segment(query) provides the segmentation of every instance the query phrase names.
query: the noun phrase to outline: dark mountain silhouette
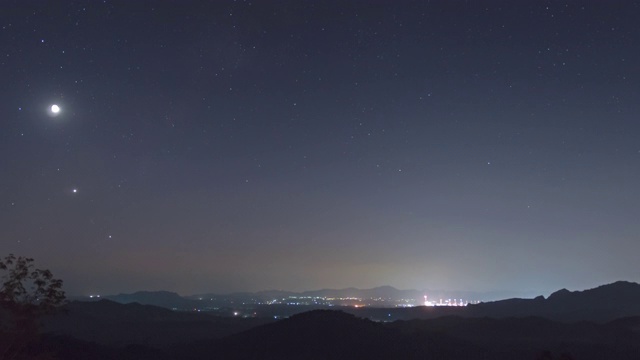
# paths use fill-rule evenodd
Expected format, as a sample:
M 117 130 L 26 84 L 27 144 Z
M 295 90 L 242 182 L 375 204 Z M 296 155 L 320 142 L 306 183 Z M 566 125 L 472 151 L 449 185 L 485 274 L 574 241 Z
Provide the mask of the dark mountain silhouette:
M 229 294 L 223 294 L 209 293 L 187 296 L 184 298 L 191 299 L 224 299 L 246 301 L 254 300 L 266 302 L 276 299 L 282 299 L 290 297 L 309 297 L 342 298 L 379 299 L 392 299 L 396 300 L 405 299 L 415 299 L 422 303 L 423 295 L 428 295 L 432 298 L 463 298 L 467 300 L 483 300 L 504 298 L 507 292 L 488 292 L 454 291 L 432 290 L 417 290 L 413 289 L 405 290 L 400 290 L 390 286 L 382 286 L 365 290 L 353 287 L 341 289 L 323 289 L 298 292 L 279 290 L 270 290 L 255 292 L 240 292 Z
M 159 307 L 134 303 L 128 304 L 121 304 L 108 300 L 103 300 L 95 302 L 72 302 L 66 305 L 63 312 L 47 318 L 43 321 L 44 332 L 68 336 L 87 341 L 108 345 L 114 345 L 121 346 L 129 344 L 140 344 L 161 347 L 169 346 L 173 344 L 201 339 L 221 338 L 274 320 L 269 318 L 241 318 L 219 317 L 197 312 L 178 312 Z
M 636 315 L 640 301 L 640 285 L 629 282 L 618 282 L 583 291 L 559 290 L 547 298 L 511 299 L 465 307 L 368 308 L 342 308 L 350 311 L 320 310 L 308 311 L 277 322 L 269 318 L 218 317 L 206 313 L 172 311 L 164 308 L 136 303 L 120 304 L 108 300 L 68 303 L 64 312 L 44 319 L 45 335 L 35 339 L 30 346 L 33 358 L 44 354 L 66 359 L 230 359 L 451 359 L 587 359 L 640 359 L 640 315 Z M 11 333 L 0 333 L 0 348 L 11 341 Z M 167 299 L 176 296 L 165 293 Z
M 130 294 L 107 295 L 102 298 L 124 304 L 133 303 L 137 303 L 145 305 L 153 305 L 170 309 L 185 310 L 191 310 L 198 307 L 200 303 L 192 299 L 185 298 L 174 292 L 162 291 L 140 291 Z
M 207 357 L 230 359 L 405 359 L 439 358 L 444 359 L 469 359 L 469 354 L 484 354 L 483 348 L 440 334 L 433 334 L 420 338 L 405 335 L 385 324 L 378 323 L 339 311 L 316 310 L 310 312 L 299 314 L 273 324 L 258 327 L 216 342 L 204 342 L 174 349 L 176 356 L 190 354 L 187 358 L 194 359 Z
M 342 309 L 358 316 L 380 321 L 386 321 L 416 319 L 428 319 L 451 315 L 470 317 L 515 317 L 538 316 L 556 320 L 569 321 L 586 320 L 604 322 L 627 316 L 640 316 L 640 284 L 621 281 L 582 291 L 570 291 L 563 289 L 551 294 L 546 300 L 542 295 L 532 299 L 516 298 L 477 304 L 464 307 L 438 307 L 386 308 L 367 307 L 358 309 L 347 307 Z M 105 297 L 121 303 L 132 303 L 149 304 L 177 310 L 214 309 L 213 305 L 208 302 L 212 299 L 222 305 L 216 311 L 221 315 L 233 313 L 232 309 L 243 304 L 253 304 L 257 301 L 266 301 L 285 298 L 289 296 L 304 297 L 329 297 L 340 298 L 357 297 L 365 299 L 371 298 L 409 298 L 418 294 L 415 290 L 398 290 L 389 286 L 362 290 L 354 288 L 335 290 L 329 289 L 297 293 L 279 291 L 252 293 L 241 293 L 228 297 L 209 294 L 200 296 L 196 299 L 182 297 L 175 293 L 165 292 L 141 292 Z M 257 316 L 284 317 L 311 310 L 328 308 L 322 304 L 304 306 L 268 305 L 250 305 L 252 310 Z M 206 296 L 218 296 L 218 298 L 206 298 Z
M 186 298 L 193 299 L 209 299 L 213 298 L 220 299 L 225 298 L 232 299 L 255 300 L 265 302 L 277 299 L 283 299 L 291 297 L 303 297 L 346 298 L 353 298 L 370 299 L 374 298 L 391 299 L 409 298 L 410 297 L 421 299 L 423 295 L 423 291 L 413 290 L 399 290 L 389 286 L 382 286 L 371 289 L 359 289 L 354 287 L 341 289 L 325 289 L 297 292 L 281 290 L 268 290 L 256 292 L 241 292 L 224 295 L 211 293 L 189 296 Z
M 375 322 L 339 311 L 318 310 L 293 316 L 288 319 L 260 326 L 219 339 L 200 340 L 166 347 L 135 344 L 123 346 L 107 346 L 58 335 L 44 335 L 30 345 L 30 354 L 35 358 L 44 354 L 62 359 L 153 359 L 157 360 L 182 359 L 388 359 L 463 359 L 467 360 L 484 359 L 565 359 L 598 360 L 605 359 L 630 360 L 640 358 L 640 317 L 626 318 L 603 324 L 587 322 L 564 323 L 536 317 L 494 319 L 490 318 L 466 318 L 451 316 L 428 320 L 397 321 L 392 323 Z M 0 332 L 0 347 L 10 338 Z
M 397 299 L 422 299 L 425 291 L 413 290 L 399 290 L 391 286 L 382 286 L 377 288 L 367 289 L 348 288 L 344 289 L 327 289 L 311 291 L 306 291 L 299 294 L 302 296 L 321 296 L 326 297 L 349 298 L 374 299 L 394 300 Z
M 45 319 L 44 329 L 49 333 L 33 341 L 30 348 L 34 355 L 47 354 L 63 358 L 118 359 L 198 359 L 211 358 L 234 359 L 397 359 L 583 359 L 617 359 L 628 360 L 640 358 L 640 315 L 630 316 L 637 312 L 640 298 L 640 285 L 628 282 L 619 282 L 583 291 L 559 290 L 547 298 L 511 299 L 465 307 L 419 307 L 407 309 L 347 308 L 358 315 L 332 310 L 313 310 L 279 321 L 265 318 L 245 319 L 238 317 L 219 317 L 197 312 L 179 312 L 153 306 L 134 303 L 121 304 L 106 300 L 94 302 L 72 302 L 66 306 L 66 314 L 58 314 Z M 0 334 L 0 344 L 11 340 L 10 334 Z M 365 317 L 382 320 L 373 322 Z
M 401 303 L 406 304 L 405 300 L 413 304 L 422 304 L 424 300 L 424 295 L 429 294 L 429 299 L 446 299 L 450 298 L 471 300 L 492 299 L 499 298 L 499 292 L 484 293 L 457 291 L 452 292 L 438 291 L 408 290 L 400 290 L 390 286 L 383 286 L 370 289 L 347 288 L 343 289 L 326 289 L 298 292 L 278 290 L 272 290 L 256 292 L 240 292 L 229 294 L 220 294 L 210 293 L 187 296 L 181 296 L 177 293 L 165 291 L 139 291 L 134 293 L 102 296 L 102 299 L 107 299 L 123 304 L 135 303 L 158 306 L 173 310 L 187 311 L 196 310 L 217 311 L 219 315 L 227 315 L 231 314 L 240 307 L 260 308 L 264 304 L 275 302 L 295 302 L 312 307 L 289 308 L 284 311 L 276 311 L 272 309 L 262 308 L 262 313 L 258 316 L 286 316 L 315 309 L 322 309 L 328 306 L 340 306 L 351 305 L 358 301 L 373 307 L 388 307 L 392 308 Z M 80 301 L 98 301 L 98 298 L 74 298 Z
M 603 322 L 622 317 L 635 316 L 640 316 L 640 284 L 632 282 L 619 281 L 614 283 L 582 291 L 571 291 L 564 289 L 552 293 L 547 299 L 540 297 L 533 299 L 512 299 L 478 304 L 469 306 L 466 315 L 475 316 L 505 317 L 510 316 L 538 316 L 565 321 L 575 321 L 586 320 Z
M 637 330 L 640 320 L 632 319 L 605 324 L 584 322 L 578 323 L 562 323 L 535 317 L 501 319 L 446 317 L 430 320 L 399 321 L 391 323 L 381 323 L 359 318 L 340 311 L 317 310 L 297 315 L 275 323 L 265 325 L 216 341 L 204 341 L 172 349 L 172 356 L 187 359 L 213 358 L 236 359 L 455 359 L 543 359 L 547 358 L 566 359 L 638 359 L 640 348 L 640 334 Z

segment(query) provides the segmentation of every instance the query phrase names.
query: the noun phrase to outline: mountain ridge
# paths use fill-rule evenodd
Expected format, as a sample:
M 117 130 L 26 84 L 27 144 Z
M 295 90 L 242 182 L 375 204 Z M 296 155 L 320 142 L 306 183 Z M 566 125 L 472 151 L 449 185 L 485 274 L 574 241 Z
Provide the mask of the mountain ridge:
M 619 317 L 640 315 L 640 284 L 628 281 L 618 281 L 589 289 L 573 291 L 562 289 L 554 292 L 546 298 L 540 296 L 533 299 L 523 299 L 515 298 L 470 305 L 469 309 L 471 313 L 476 313 L 480 315 L 496 317 L 515 316 L 538 316 L 566 321 L 577 321 L 586 319 L 600 322 L 612 320 Z

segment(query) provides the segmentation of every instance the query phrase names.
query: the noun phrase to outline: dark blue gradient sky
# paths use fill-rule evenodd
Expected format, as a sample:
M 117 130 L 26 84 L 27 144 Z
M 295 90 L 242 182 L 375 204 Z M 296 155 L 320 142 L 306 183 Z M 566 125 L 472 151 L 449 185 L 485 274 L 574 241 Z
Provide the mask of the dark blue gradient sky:
M 639 281 L 640 223 L 640 10 L 639 1 L 251 1 L 11 1 L 4 1 L 0 17 L 0 252 L 30 256 L 65 280 L 66 291 L 76 294 L 162 289 L 189 293 L 273 289 L 301 290 L 332 287 L 392 285 L 401 288 L 528 291 L 545 295 L 559 288 L 581 289 L 617 280 Z M 53 118 L 46 109 L 57 103 L 63 110 Z

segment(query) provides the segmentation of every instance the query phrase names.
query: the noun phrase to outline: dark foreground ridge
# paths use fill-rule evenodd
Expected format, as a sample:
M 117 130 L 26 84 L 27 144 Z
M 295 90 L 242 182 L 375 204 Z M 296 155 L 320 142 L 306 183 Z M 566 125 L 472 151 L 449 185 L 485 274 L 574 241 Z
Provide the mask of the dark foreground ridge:
M 215 350 L 218 357 L 230 359 L 292 359 L 297 358 L 314 359 L 535 359 L 554 354 L 557 358 L 576 359 L 638 359 L 640 335 L 637 330 L 640 323 L 640 318 L 627 319 L 625 324 L 601 324 L 583 323 L 567 324 L 534 317 L 501 319 L 466 319 L 458 317 L 446 317 L 430 320 L 399 321 L 391 323 L 381 323 L 359 318 L 342 312 L 320 310 L 295 316 L 277 323 L 266 325 L 223 339 Z M 201 358 L 212 351 L 205 348 L 203 352 L 194 354 L 194 358 Z
M 101 300 L 96 302 L 71 302 L 66 306 L 65 311 L 45 320 L 43 324 L 46 332 L 68 336 L 85 341 L 93 342 L 111 346 L 123 346 L 129 344 L 136 344 L 164 348 L 173 344 L 190 342 L 202 339 L 220 338 L 246 330 L 273 321 L 268 318 L 241 318 L 221 317 L 199 312 L 185 312 L 173 311 L 160 307 L 135 303 L 121 304 L 107 300 Z
M 637 359 L 640 352 L 640 317 L 626 318 L 604 324 L 587 322 L 563 323 L 537 317 L 496 319 L 449 317 L 427 320 L 398 321 L 390 323 L 375 322 L 339 311 L 317 310 L 220 338 L 203 339 L 164 347 L 131 343 L 118 346 L 107 346 L 58 335 L 45 335 L 30 346 L 33 356 L 45 354 L 61 359 L 304 359 L 481 359 Z
M 439 309 L 423 307 L 408 309 L 392 309 L 403 312 L 390 317 L 405 317 L 412 320 L 375 321 L 343 311 L 329 310 L 316 310 L 298 314 L 282 320 L 262 318 L 221 317 L 199 312 L 180 312 L 137 303 L 121 304 L 106 300 L 94 302 L 71 302 L 65 312 L 46 319 L 44 326 L 45 334 L 33 340 L 29 347 L 33 358 L 47 356 L 60 359 L 311 359 L 585 359 L 640 359 L 640 317 L 637 312 L 640 284 L 625 282 L 618 282 L 585 291 L 560 290 L 547 298 L 513 299 L 471 306 L 454 315 L 429 311 Z M 11 334 L 0 334 L 0 349 L 11 341 Z M 411 318 L 411 314 L 428 314 L 430 319 Z M 372 313 L 381 310 L 388 317 L 390 309 L 371 309 Z M 613 320 L 606 320 L 617 314 L 622 315 Z

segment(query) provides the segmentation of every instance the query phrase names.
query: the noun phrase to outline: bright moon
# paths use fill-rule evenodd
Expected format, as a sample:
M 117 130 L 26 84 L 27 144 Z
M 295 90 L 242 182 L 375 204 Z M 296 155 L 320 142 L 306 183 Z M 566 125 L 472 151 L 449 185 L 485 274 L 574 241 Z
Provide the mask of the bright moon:
M 61 110 L 59 106 L 54 104 L 55 105 L 52 105 L 50 109 L 53 114 L 56 114 L 60 112 L 60 110 Z

